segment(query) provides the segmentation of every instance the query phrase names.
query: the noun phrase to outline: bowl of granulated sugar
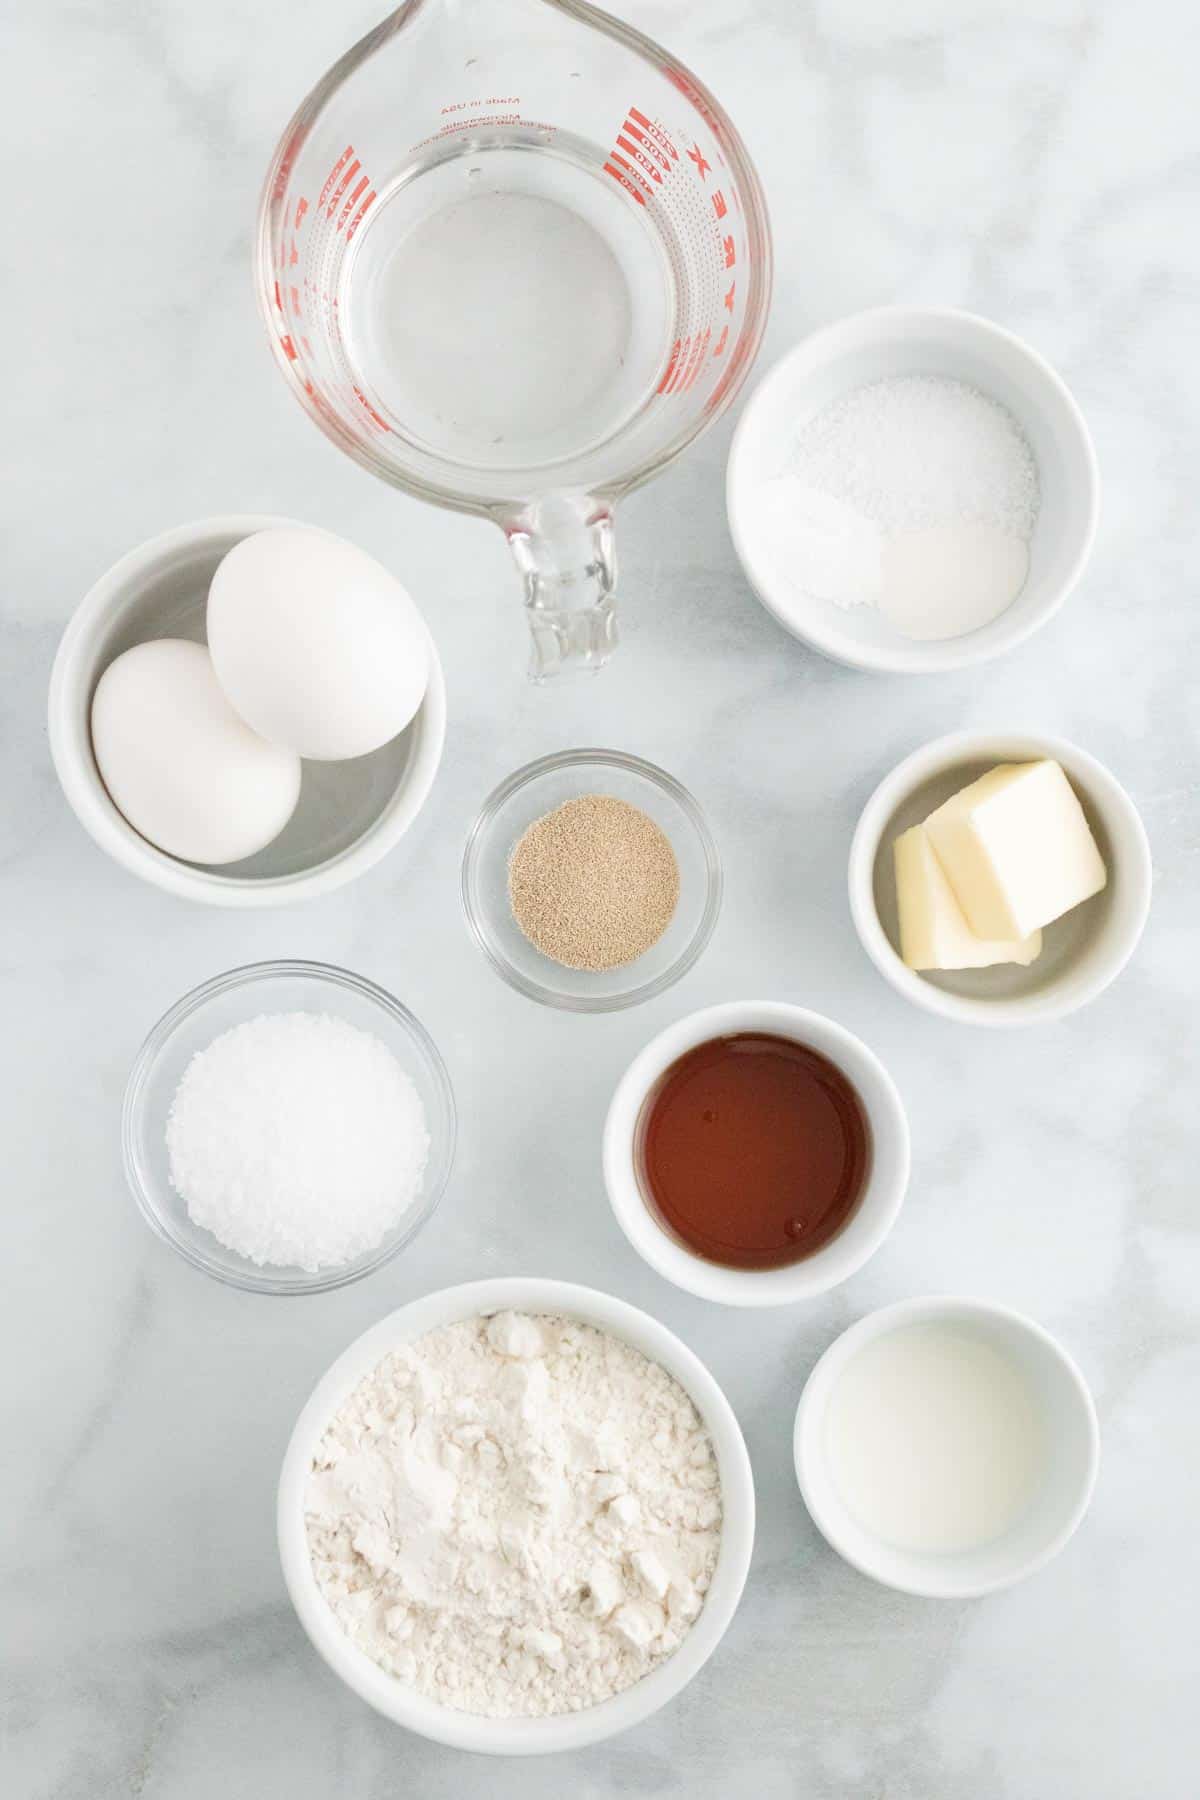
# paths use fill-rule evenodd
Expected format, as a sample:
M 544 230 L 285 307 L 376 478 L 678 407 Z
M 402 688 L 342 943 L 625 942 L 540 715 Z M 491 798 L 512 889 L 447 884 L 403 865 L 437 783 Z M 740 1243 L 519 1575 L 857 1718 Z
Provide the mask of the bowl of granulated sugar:
M 545 757 L 509 775 L 487 800 L 467 839 L 462 872 L 462 898 L 470 932 L 496 972 L 522 993 L 544 1004 L 581 1012 L 615 1010 L 635 1004 L 665 990 L 694 964 L 710 938 L 721 904 L 721 868 L 716 846 L 699 804 L 676 779 L 651 763 L 615 750 L 583 749 Z
M 839 663 L 883 673 L 939 673 L 981 663 L 1023 642 L 1051 618 L 1080 580 L 1096 531 L 1100 491 L 1097 464 L 1086 421 L 1063 380 L 1031 346 L 986 318 L 950 309 L 883 307 L 853 315 L 810 335 L 763 377 L 742 415 L 730 449 L 726 492 L 731 535 L 749 582 L 763 604 L 789 632 Z
M 412 1013 L 381 987 L 346 970 L 312 962 L 277 961 L 235 969 L 206 982 L 178 1001 L 150 1032 L 130 1072 L 123 1112 L 123 1150 L 127 1178 L 143 1215 L 156 1234 L 193 1266 L 231 1285 L 260 1293 L 295 1294 L 325 1291 L 358 1280 L 398 1254 L 430 1217 L 448 1179 L 455 1139 L 455 1108 L 449 1077 L 433 1040 Z

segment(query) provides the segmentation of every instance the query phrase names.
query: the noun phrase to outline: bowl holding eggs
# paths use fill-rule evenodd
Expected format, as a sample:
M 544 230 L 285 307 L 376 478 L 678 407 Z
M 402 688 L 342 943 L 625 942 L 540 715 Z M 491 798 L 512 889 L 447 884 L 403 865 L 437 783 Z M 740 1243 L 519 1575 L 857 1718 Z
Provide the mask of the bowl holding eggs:
M 235 908 L 276 905 L 331 891 L 371 868 L 400 840 L 428 796 L 441 758 L 446 718 L 444 679 L 432 637 L 404 588 L 382 565 L 335 535 L 273 516 L 232 515 L 195 522 L 162 534 L 128 553 L 94 585 L 68 624 L 56 657 L 49 693 L 49 741 L 59 781 L 77 817 L 101 848 L 132 873 L 182 897 Z

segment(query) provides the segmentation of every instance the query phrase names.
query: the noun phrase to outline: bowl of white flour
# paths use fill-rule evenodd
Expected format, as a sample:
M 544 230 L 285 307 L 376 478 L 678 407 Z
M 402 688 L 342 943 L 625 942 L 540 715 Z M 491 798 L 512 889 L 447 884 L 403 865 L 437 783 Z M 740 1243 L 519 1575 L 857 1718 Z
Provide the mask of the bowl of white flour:
M 711 1374 L 677 1337 L 638 1308 L 586 1287 L 534 1278 L 505 1278 L 441 1290 L 400 1308 L 354 1342 L 320 1381 L 299 1418 L 284 1458 L 278 1498 L 278 1534 L 285 1584 L 304 1630 L 336 1675 L 383 1715 L 435 1741 L 482 1753 L 524 1755 L 576 1749 L 637 1725 L 675 1697 L 708 1660 L 732 1619 L 746 1579 L 754 1536 L 754 1491 L 749 1459 L 734 1413 Z

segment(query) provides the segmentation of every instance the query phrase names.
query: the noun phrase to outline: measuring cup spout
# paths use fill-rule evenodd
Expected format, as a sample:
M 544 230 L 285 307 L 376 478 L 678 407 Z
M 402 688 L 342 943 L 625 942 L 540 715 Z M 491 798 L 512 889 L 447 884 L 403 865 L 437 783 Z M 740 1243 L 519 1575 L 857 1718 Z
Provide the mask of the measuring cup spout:
M 532 638 L 530 677 L 537 684 L 566 671 L 595 671 L 603 666 L 617 645 L 617 629 L 614 597 L 616 566 L 612 516 L 608 506 L 587 498 L 557 497 L 533 503 L 520 514 L 502 523 L 523 579 L 525 607 Z

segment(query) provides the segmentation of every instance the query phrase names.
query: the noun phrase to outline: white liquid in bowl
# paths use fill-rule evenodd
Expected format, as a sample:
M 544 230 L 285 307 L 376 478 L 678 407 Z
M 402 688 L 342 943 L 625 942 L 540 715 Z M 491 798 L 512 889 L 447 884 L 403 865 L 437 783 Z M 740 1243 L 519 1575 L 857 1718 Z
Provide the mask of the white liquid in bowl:
M 915 1552 L 953 1554 L 976 1549 L 1002 1536 L 1023 1513 L 1040 1484 L 1045 1448 L 1041 1411 L 1022 1369 L 977 1333 L 944 1324 L 907 1325 L 875 1339 L 847 1364 L 831 1393 L 826 1420 L 826 1451 L 831 1476 L 843 1504 L 865 1532 L 896 1548 Z

